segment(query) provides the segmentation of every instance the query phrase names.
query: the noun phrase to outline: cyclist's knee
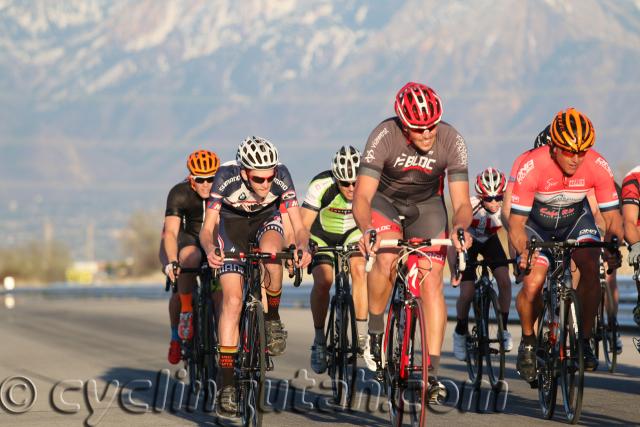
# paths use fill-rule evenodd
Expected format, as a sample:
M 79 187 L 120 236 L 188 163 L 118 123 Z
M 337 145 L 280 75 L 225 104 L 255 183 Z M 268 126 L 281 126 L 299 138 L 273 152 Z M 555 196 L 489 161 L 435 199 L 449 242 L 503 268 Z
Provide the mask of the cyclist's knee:
M 239 315 L 242 305 L 242 294 L 229 294 L 223 293 L 223 313 L 226 315 Z
M 397 256 L 396 254 L 390 253 L 378 253 L 375 260 L 374 267 L 377 271 L 383 274 L 388 275 L 391 271 L 392 266 Z
M 189 268 L 193 268 L 198 267 L 201 261 L 201 253 L 199 248 L 195 246 L 191 245 L 185 247 L 180 250 L 179 255 L 179 262 L 182 267 Z

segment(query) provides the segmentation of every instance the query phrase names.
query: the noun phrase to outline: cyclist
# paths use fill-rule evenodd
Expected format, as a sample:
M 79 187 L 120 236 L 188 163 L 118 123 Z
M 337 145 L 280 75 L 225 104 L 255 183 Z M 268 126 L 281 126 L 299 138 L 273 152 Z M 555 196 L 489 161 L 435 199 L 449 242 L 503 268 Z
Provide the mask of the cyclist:
M 223 164 L 216 175 L 208 202 L 203 226 L 199 236 L 211 267 L 220 269 L 220 280 L 223 294 L 222 311 L 219 324 L 219 337 L 220 345 L 219 364 L 221 373 L 220 402 L 222 411 L 233 413 L 237 410 L 237 401 L 234 372 L 239 330 L 239 319 L 242 307 L 242 284 L 243 264 L 239 261 L 224 261 L 223 257 L 215 253 L 217 248 L 228 251 L 247 252 L 251 241 L 257 243 L 262 251 L 277 252 L 284 248 L 283 228 L 279 206 L 284 202 L 296 239 L 297 247 L 303 251 L 303 259 L 296 259 L 297 266 L 304 267 L 312 260 L 307 248 L 309 235 L 303 225 L 294 186 L 288 169 L 278 161 L 278 152 L 274 145 L 267 140 L 256 136 L 245 138 L 238 148 L 236 160 Z M 286 347 L 286 333 L 278 311 L 281 297 L 283 268 L 280 261 L 265 261 L 264 285 L 266 293 L 268 311 L 265 315 L 265 327 L 268 351 L 274 356 L 282 354 Z M 219 217 L 220 221 L 217 243 L 214 243 L 214 227 Z
M 464 139 L 452 125 L 442 121 L 442 102 L 434 90 L 422 84 L 410 82 L 400 89 L 395 98 L 396 116 L 382 121 L 370 134 L 362 158 L 353 199 L 354 218 L 363 234 L 359 242 L 361 251 L 366 255 L 378 252 L 372 269 L 367 278 L 368 292 L 370 348 L 376 365 L 380 365 L 382 336 L 384 331 L 384 311 L 392 290 L 391 283 L 392 271 L 397 255 L 397 251 L 378 249 L 380 240 L 388 238 L 440 238 L 448 236 L 448 219 L 443 197 L 445 174 L 448 180 L 453 210 L 453 230 L 466 229 L 471 224 L 472 216 L 469 194 L 467 151 Z M 426 257 L 420 260 L 420 272 L 428 271 L 421 290 L 427 323 L 427 338 L 432 368 L 430 379 L 430 396 L 440 395 L 447 390 L 437 379 L 447 315 L 443 291 L 443 269 L 447 248 L 437 246 L 425 251 Z M 379 238 L 373 247 L 369 248 L 370 232 L 375 229 Z M 465 247 L 471 246 L 471 236 L 465 231 Z M 461 243 L 453 238 L 457 250 L 462 250 Z M 405 216 L 404 230 L 401 226 L 400 216 Z M 370 369 L 378 367 L 367 365 Z
M 622 206 L 624 225 L 625 238 L 629 245 L 629 254 L 628 261 L 630 265 L 640 262 L 640 165 L 634 168 L 625 176 L 622 186 Z M 640 280 L 636 280 L 636 284 L 638 295 L 637 303 L 633 311 L 634 320 L 640 327 Z
M 302 209 L 302 217 L 306 228 L 310 231 L 312 240 L 320 246 L 348 245 L 359 241 L 361 234 L 353 218 L 352 209 L 353 194 L 361 153 L 353 146 L 342 146 L 333 158 L 331 170 L 324 171 L 314 177 L 309 185 Z M 333 265 L 333 253 L 316 253 L 309 268 L 315 281 L 310 296 L 310 302 L 315 331 L 315 337 L 311 350 L 311 368 L 318 374 L 324 373 L 327 368 L 326 344 L 324 330 L 325 321 L 329 304 L 329 293 L 334 278 Z M 350 271 L 353 287 L 353 295 L 358 333 L 358 344 L 365 358 L 370 358 L 367 346 L 368 342 L 367 325 L 367 298 L 363 256 L 354 255 L 350 259 Z
M 621 217 L 617 209 L 618 199 L 614 186 L 613 175 L 605 159 L 591 148 L 595 141 L 595 132 L 592 124 L 587 116 L 573 108 L 558 112 L 551 124 L 551 144 L 533 150 L 521 161 L 513 188 L 511 211 L 509 218 L 509 238 L 517 253 L 521 254 L 520 266 L 525 269 L 528 256 L 526 244 L 528 238 L 534 236 L 541 241 L 575 239 L 582 241 L 600 240 L 600 234 L 597 229 L 593 215 L 584 200 L 589 190 L 593 188 L 601 212 L 605 221 L 605 239 L 610 240 L 613 235 L 622 237 Z M 541 307 L 541 291 L 549 263 L 547 255 L 543 252 L 533 254 L 531 274 L 525 276 L 522 288 L 517 297 L 516 304 L 521 321 L 522 337 L 518 353 L 517 369 L 522 378 L 529 382 L 534 381 L 536 373 L 535 338 L 533 326 Z M 585 370 L 595 370 L 598 363 L 588 342 L 600 297 L 600 287 L 598 281 L 598 249 L 581 249 L 574 251 L 572 257 L 581 274 L 577 290 L 582 306 Z M 605 257 L 610 267 L 620 265 L 616 255 L 605 251 Z
M 184 181 L 175 185 L 168 194 L 166 206 L 162 240 L 161 259 L 164 265 L 163 270 L 170 280 L 178 282 L 178 294 L 172 295 L 169 305 L 169 312 L 171 327 L 171 338 L 168 359 L 171 364 L 177 364 L 181 359 L 180 339 L 189 339 L 193 336 L 192 319 L 192 291 L 195 281 L 195 274 L 180 274 L 180 267 L 193 268 L 198 267 L 204 258 L 198 236 L 202 225 L 206 200 L 209 196 L 213 180 L 220 163 L 216 154 L 207 150 L 197 150 L 190 154 L 187 160 L 189 175 Z
M 473 211 L 473 219 L 469 230 L 474 242 L 468 252 L 469 261 L 475 262 L 478 254 L 482 254 L 484 259 L 491 262 L 497 262 L 506 261 L 506 255 L 497 233 L 502 226 L 500 218 L 500 212 L 504 193 L 507 183 L 505 175 L 497 169 L 489 167 L 477 175 L 475 186 L 477 196 L 471 197 L 471 204 Z M 457 322 L 453 337 L 453 344 L 454 354 L 457 359 L 462 361 L 466 360 L 467 353 L 466 338 L 468 334 L 468 317 L 469 309 L 474 297 L 474 283 L 477 278 L 475 268 L 469 268 L 463 273 L 459 297 L 456 304 L 457 316 Z M 507 327 L 511 297 L 511 284 L 508 267 L 504 265 L 491 269 L 499 287 L 499 305 L 502 315 L 504 330 L 505 351 L 510 351 L 513 346 L 513 341 Z

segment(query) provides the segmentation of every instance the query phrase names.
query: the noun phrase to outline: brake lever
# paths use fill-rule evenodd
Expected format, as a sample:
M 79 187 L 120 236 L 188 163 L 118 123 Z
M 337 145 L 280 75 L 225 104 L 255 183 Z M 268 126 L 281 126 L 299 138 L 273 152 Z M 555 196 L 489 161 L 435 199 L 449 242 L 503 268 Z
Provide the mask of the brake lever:
M 295 278 L 293 283 L 294 287 L 299 287 L 302 281 L 302 269 L 297 267 L 294 264 L 294 272 Z M 297 253 L 298 259 L 302 258 L 303 254 L 302 250 L 298 249 Z
M 365 270 L 367 273 L 371 271 L 376 255 L 375 253 L 369 253 L 366 257 L 366 261 Z M 375 244 L 377 238 L 377 234 L 376 230 L 371 230 L 370 232 L 370 236 L 369 243 L 371 249 Z

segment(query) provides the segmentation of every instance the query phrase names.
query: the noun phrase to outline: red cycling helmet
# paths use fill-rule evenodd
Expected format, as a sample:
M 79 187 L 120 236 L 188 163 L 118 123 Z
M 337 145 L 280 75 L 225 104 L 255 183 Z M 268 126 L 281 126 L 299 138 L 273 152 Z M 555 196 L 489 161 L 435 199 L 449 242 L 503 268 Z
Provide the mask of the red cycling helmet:
M 480 197 L 493 197 L 502 196 L 505 190 L 506 190 L 507 182 L 505 175 L 497 169 L 489 167 L 476 176 L 475 190 Z
M 440 122 L 443 110 L 441 101 L 434 90 L 422 84 L 413 82 L 408 82 L 396 95 L 394 108 L 398 117 L 405 126 L 413 130 L 423 130 L 431 127 Z

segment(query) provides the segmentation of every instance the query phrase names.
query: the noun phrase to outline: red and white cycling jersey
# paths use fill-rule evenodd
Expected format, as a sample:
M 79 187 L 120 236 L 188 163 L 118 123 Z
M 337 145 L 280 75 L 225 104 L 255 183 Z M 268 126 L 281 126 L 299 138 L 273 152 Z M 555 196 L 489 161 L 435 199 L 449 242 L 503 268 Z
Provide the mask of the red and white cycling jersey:
M 640 208 L 640 166 L 637 166 L 628 173 L 625 177 L 622 184 L 622 205 L 628 204 L 637 206 Z M 640 226 L 640 210 L 639 211 L 639 216 L 637 221 L 637 225 Z
M 606 160 L 593 149 L 588 150 L 583 161 L 573 176 L 566 176 L 557 164 L 551 157 L 549 145 L 531 151 L 522 160 L 517 172 L 511 200 L 513 213 L 528 216 L 545 229 L 553 229 L 565 227 L 575 222 L 582 212 L 584 200 L 589 190 L 593 189 L 601 212 L 617 209 L 619 204 L 613 178 L 613 174 Z
M 470 199 L 473 215 L 472 223 L 468 230 L 472 236 L 474 241 L 482 243 L 486 242 L 490 237 L 498 232 L 502 226 L 502 223 L 500 219 L 501 208 L 494 213 L 489 212 L 482 204 L 481 198 L 477 196 L 472 196 Z

